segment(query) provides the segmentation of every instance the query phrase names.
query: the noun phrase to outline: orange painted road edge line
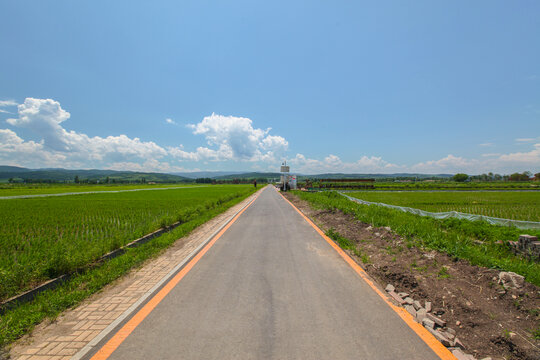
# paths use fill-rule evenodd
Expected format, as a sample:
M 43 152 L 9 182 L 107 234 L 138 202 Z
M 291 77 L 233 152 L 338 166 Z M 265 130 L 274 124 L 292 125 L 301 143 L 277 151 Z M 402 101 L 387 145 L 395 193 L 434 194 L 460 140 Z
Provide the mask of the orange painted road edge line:
M 439 357 L 444 360 L 457 360 L 455 356 L 430 333 L 420 324 L 415 321 L 410 313 L 407 312 L 404 308 L 394 305 L 389 299 L 373 282 L 365 271 L 343 250 L 293 204 L 280 193 L 284 200 L 288 202 L 317 232 L 320 236 L 324 238 L 355 271 L 400 317 L 435 353 Z
M 257 199 L 261 192 L 259 192 L 253 200 L 243 209 L 196 255 L 155 295 L 106 343 L 103 347 L 92 356 L 90 360 L 104 360 L 108 358 L 135 329 L 153 310 L 196 264 L 214 244 L 229 228 Z

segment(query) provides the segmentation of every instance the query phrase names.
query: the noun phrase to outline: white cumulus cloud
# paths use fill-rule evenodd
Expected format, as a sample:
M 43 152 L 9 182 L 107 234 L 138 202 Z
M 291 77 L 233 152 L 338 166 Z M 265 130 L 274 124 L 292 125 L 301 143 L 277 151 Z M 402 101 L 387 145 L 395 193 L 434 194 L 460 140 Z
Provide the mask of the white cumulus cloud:
M 371 156 L 369 157 L 364 155 L 357 160 L 352 162 L 343 162 L 338 156 L 331 154 L 327 156 L 322 160 L 306 158 L 306 156 L 302 154 L 297 154 L 290 162 L 291 166 L 296 170 L 293 171 L 307 174 L 339 172 L 350 173 L 390 173 L 404 168 L 398 165 L 387 162 L 380 157 Z
M 12 131 L 7 129 L 2 131 L 9 131 L 10 141 L 19 149 L 18 154 L 26 154 L 22 159 L 21 164 L 27 165 L 36 163 L 36 159 L 28 155 L 28 149 L 33 148 L 43 161 L 42 166 L 59 165 L 55 160 L 62 159 L 66 161 L 61 165 L 74 167 L 81 166 L 87 167 L 96 166 L 102 166 L 111 162 L 157 159 L 167 156 L 167 151 L 153 142 L 142 141 L 138 138 L 130 138 L 124 135 L 101 137 L 97 136 L 91 137 L 85 134 L 66 130 L 61 124 L 70 118 L 70 113 L 61 108 L 60 102 L 50 99 L 42 99 L 26 98 L 24 103 L 18 105 L 18 117 L 7 119 L 7 123 L 16 127 L 28 128 L 43 139 L 38 143 L 30 141 L 26 142 L 20 138 Z M 7 149 L 3 148 L 3 154 L 7 153 Z
M 270 128 L 265 130 L 258 128 L 254 128 L 252 120 L 244 117 L 226 116 L 214 114 L 206 117 L 199 123 L 189 125 L 195 135 L 203 135 L 209 147 L 198 147 L 196 151 L 190 152 L 186 151 L 181 147 L 169 149 L 169 153 L 178 159 L 199 161 L 203 160 L 224 161 L 230 160 L 239 161 L 278 161 L 285 153 L 288 147 L 288 143 L 284 137 L 269 134 Z

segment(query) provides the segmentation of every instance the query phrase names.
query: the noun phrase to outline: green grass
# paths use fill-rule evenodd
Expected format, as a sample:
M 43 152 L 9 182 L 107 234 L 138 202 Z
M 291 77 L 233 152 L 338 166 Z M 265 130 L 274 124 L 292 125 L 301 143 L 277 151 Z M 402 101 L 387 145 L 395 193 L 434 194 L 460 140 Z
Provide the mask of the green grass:
M 137 248 L 128 249 L 126 253 L 102 264 L 98 267 L 87 269 L 78 273 L 65 283 L 54 289 L 39 294 L 32 302 L 26 303 L 7 311 L 0 316 L 0 349 L 32 330 L 34 326 L 38 324 L 46 318 L 53 319 L 66 309 L 73 307 L 89 296 L 103 288 L 107 284 L 117 279 L 134 267 L 141 265 L 144 261 L 159 254 L 178 239 L 187 235 L 195 228 L 243 200 L 254 191 L 245 191 L 242 195 L 216 206 L 216 207 L 202 213 L 171 231 Z
M 338 243 L 338 244 L 342 249 L 350 251 L 355 255 L 361 259 L 363 263 L 369 263 L 370 261 L 369 256 L 365 253 L 357 246 L 350 240 L 344 237 L 337 232 L 332 228 L 326 232 L 326 235 Z
M 532 221 L 540 221 L 540 191 L 520 192 L 506 192 L 502 191 L 494 192 L 480 192 L 476 191 L 466 192 L 365 192 L 359 192 L 347 193 L 347 195 L 370 202 L 377 202 L 394 205 L 415 208 L 432 212 L 439 212 L 456 211 L 460 212 L 508 219 Z
M 116 193 L 107 193 L 40 198 L 0 200 L 1 225 L 0 240 L 0 300 L 4 300 L 46 280 L 72 271 L 96 260 L 102 255 L 146 234 L 177 221 L 184 223 L 198 218 L 208 212 L 233 199 L 243 197 L 253 192 L 253 187 L 248 185 L 224 185 L 222 186 L 192 187 L 181 189 Z
M 167 188 L 174 187 L 195 186 L 197 185 L 181 184 L 156 184 L 150 185 L 146 184 L 118 185 L 114 184 L 100 185 L 76 184 L 0 184 L 0 197 L 7 196 L 32 195 L 45 194 L 55 194 L 75 192 L 109 191 L 141 189 Z
M 539 231 L 524 231 L 509 227 L 494 226 L 483 222 L 476 222 L 454 219 L 439 220 L 427 217 L 423 217 L 383 207 L 362 205 L 353 202 L 334 192 L 309 193 L 296 191 L 295 194 L 319 208 L 334 210 L 340 210 L 347 214 L 351 214 L 360 221 L 376 226 L 390 226 L 394 232 L 405 238 L 407 246 L 413 246 L 425 249 L 434 249 L 448 254 L 453 257 L 468 260 L 471 264 L 515 272 L 524 276 L 528 282 L 540 286 L 540 264 L 512 254 L 506 245 L 497 243 L 497 241 L 516 240 L 521 233 L 527 233 L 533 235 L 540 235 Z M 476 243 L 475 240 L 481 240 L 481 244 Z

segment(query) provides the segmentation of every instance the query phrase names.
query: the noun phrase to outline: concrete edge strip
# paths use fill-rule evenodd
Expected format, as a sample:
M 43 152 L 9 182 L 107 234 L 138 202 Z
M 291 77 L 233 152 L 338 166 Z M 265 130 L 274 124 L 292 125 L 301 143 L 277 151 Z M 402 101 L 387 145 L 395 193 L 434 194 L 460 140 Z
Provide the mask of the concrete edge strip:
M 199 253 L 201 249 L 205 246 L 242 211 L 258 198 L 255 195 L 264 188 L 251 195 L 252 199 L 251 199 L 228 219 L 215 231 L 195 249 L 189 254 L 178 264 L 157 283 L 126 310 L 116 319 L 78 352 L 72 356 L 71 360 L 80 360 L 105 338 L 120 324 L 127 318 L 143 303 L 178 272 L 193 258 Z

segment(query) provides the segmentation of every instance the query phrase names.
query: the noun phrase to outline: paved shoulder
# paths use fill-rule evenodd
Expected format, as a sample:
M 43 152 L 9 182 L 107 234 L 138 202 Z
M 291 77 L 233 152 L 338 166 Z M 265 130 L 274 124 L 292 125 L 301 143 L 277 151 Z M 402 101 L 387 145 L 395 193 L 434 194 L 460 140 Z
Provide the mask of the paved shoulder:
M 327 359 L 438 359 L 435 354 L 342 259 L 280 195 L 269 186 L 157 306 L 112 353 L 111 359 Z

